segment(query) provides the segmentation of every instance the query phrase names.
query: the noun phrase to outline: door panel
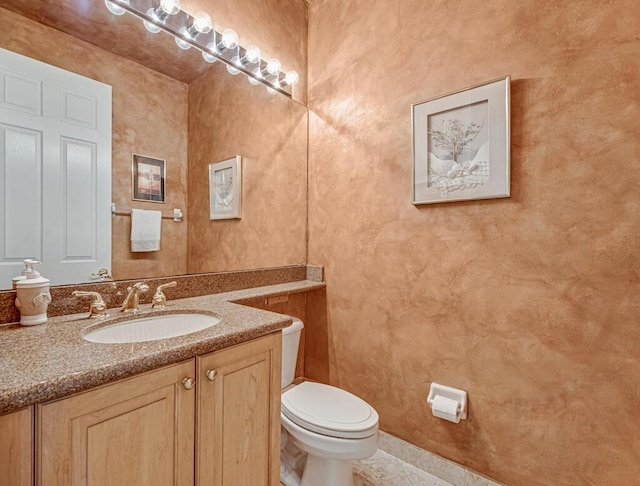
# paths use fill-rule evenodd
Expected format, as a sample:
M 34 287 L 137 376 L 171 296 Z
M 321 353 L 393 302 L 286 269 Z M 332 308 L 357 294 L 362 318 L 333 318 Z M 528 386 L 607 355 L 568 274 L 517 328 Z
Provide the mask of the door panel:
M 41 80 L 33 78 L 13 72 L 4 71 L 0 70 L 0 86 L 2 89 L 0 95 L 0 103 L 11 109 L 20 110 L 38 116 L 42 116 L 42 94 L 43 88 Z
M 18 269 L 22 268 L 22 260 L 30 257 L 43 258 L 42 240 L 42 133 L 38 131 L 0 124 L 0 172 L 2 176 L 0 186 L 0 208 L 4 215 L 0 236 L 2 250 L 0 254 L 3 263 L 18 265 Z M 20 274 L 19 270 L 14 276 Z
M 10 219 L 11 227 L 2 229 L 3 250 L 0 254 L 0 289 L 11 288 L 11 278 L 21 273 L 23 259 L 34 257 L 42 261 L 39 271 L 55 285 L 91 281 L 93 272 L 102 267 L 111 268 L 111 86 L 89 79 L 0 48 L 0 126 L 3 130 L 0 155 L 0 168 L 9 167 L 13 170 L 3 172 L 4 181 L 0 216 Z M 36 145 L 34 134 L 40 134 Z
M 172 390 L 163 389 L 144 397 L 144 404 L 127 403 L 120 406 L 102 410 L 101 417 L 87 415 L 73 420 L 72 426 L 74 439 L 80 444 L 73 459 L 73 467 L 78 476 L 82 476 L 86 466 L 86 479 L 91 486 L 119 486 L 124 484 L 167 485 L 174 485 L 173 434 L 175 406 L 171 399 Z
M 63 98 L 63 109 L 61 121 L 78 125 L 87 128 L 95 130 L 97 127 L 97 100 L 95 97 L 86 95 L 81 93 L 65 89 L 62 90 Z
M 62 136 L 62 156 L 64 213 L 63 251 L 60 260 L 67 262 L 82 259 L 96 261 L 97 254 L 96 187 L 96 147 L 94 143 L 69 139 Z

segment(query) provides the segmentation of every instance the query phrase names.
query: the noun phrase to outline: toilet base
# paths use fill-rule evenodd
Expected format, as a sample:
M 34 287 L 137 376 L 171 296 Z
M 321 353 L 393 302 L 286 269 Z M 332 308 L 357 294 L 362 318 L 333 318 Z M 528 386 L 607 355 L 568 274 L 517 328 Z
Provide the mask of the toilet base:
M 314 456 L 308 455 L 302 478 L 299 486 L 354 486 L 352 471 L 352 461 L 346 460 L 327 459 Z

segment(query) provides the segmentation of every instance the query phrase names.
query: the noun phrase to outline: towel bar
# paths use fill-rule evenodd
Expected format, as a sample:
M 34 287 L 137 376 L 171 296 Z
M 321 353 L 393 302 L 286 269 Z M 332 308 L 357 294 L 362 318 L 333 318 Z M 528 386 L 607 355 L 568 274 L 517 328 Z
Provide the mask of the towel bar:
M 115 218 L 117 216 L 131 216 L 132 212 L 131 209 L 125 209 L 117 210 L 115 203 L 112 203 L 111 208 L 112 218 Z M 183 215 L 181 209 L 175 208 L 173 210 L 173 215 L 168 215 L 162 214 L 162 219 L 170 219 L 176 222 L 181 222 L 183 219 Z

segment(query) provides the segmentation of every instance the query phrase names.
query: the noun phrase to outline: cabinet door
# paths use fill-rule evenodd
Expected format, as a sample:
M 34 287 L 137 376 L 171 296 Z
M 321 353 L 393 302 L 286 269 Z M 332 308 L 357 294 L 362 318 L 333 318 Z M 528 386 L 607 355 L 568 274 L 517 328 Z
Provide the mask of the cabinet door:
M 182 363 L 157 370 L 38 407 L 38 448 L 37 481 L 41 486 L 172 486 L 193 485 L 194 475 L 195 388 L 187 389 L 183 380 L 194 377 L 195 360 Z
M 0 485 L 25 486 L 31 486 L 33 482 L 33 408 L 28 408 L 9 414 L 0 416 Z
M 196 471 L 198 486 L 279 486 L 280 438 L 281 333 L 276 333 L 259 339 L 198 358 L 198 418 Z

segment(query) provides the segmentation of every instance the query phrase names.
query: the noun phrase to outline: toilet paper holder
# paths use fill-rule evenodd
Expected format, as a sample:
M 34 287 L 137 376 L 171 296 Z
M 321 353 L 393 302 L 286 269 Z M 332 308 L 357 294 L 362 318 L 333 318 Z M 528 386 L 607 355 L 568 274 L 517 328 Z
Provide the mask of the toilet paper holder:
M 458 421 L 467 418 L 467 393 L 466 391 L 443 385 L 433 382 L 430 386 L 429 394 L 427 400 L 430 407 L 433 407 L 434 400 L 437 395 L 456 401 L 459 403 L 457 414 Z

